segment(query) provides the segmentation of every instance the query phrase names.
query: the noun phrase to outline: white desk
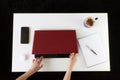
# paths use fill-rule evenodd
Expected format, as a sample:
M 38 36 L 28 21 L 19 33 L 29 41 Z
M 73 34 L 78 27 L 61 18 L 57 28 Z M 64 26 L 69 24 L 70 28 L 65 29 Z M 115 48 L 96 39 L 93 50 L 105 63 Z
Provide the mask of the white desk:
M 14 16 L 13 20 L 13 35 L 12 60 L 12 72 L 22 72 L 26 71 L 31 67 L 32 61 L 32 60 L 34 57 L 32 54 L 32 49 L 34 33 L 34 30 L 49 29 L 75 29 L 77 33 L 77 38 L 79 39 L 88 35 L 91 34 L 98 32 L 99 33 L 105 47 L 106 53 L 104 54 L 107 54 L 107 61 L 104 63 L 88 68 L 87 67 L 84 60 L 82 53 L 79 50 L 79 53 L 77 55 L 77 61 L 74 67 L 73 71 L 110 71 L 110 67 L 109 52 L 109 45 L 108 28 L 108 17 L 107 13 L 28 13 L 30 14 L 26 13 L 16 13 L 12 15 Z M 66 71 L 69 60 L 69 58 L 46 58 L 43 61 L 43 63 L 44 67 L 39 71 L 41 72 L 62 71 Z M 30 40 L 29 44 L 21 44 L 20 42 L 21 28 L 22 26 L 26 26 L 30 27 Z M 84 27 L 83 22 L 86 17 L 94 17 L 92 18 L 98 17 L 98 19 L 95 23 L 94 27 L 90 28 L 88 28 Z M 26 58 L 24 57 L 25 55 L 26 57 Z

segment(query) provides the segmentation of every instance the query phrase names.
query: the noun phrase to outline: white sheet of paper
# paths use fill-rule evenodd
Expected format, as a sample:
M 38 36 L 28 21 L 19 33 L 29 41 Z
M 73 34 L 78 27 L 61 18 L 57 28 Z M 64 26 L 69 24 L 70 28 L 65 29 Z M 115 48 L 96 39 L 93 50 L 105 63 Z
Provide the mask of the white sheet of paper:
M 84 57 L 87 67 L 89 67 L 97 65 L 106 61 L 107 60 L 106 53 L 104 46 L 102 43 L 102 41 L 99 35 L 99 34 L 96 33 L 96 34 L 91 35 L 84 38 L 78 40 L 78 41 L 80 45 L 81 51 L 82 49 L 82 53 Z M 85 46 L 87 45 L 93 50 L 97 53 L 95 54 L 87 47 Z

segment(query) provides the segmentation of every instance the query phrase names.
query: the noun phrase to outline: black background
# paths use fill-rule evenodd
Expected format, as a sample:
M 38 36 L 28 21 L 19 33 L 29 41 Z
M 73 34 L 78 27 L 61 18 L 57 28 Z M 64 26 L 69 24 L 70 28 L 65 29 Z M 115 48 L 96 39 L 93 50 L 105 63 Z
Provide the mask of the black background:
M 1 27 L 0 36 L 1 49 L 0 56 L 0 80 L 14 80 L 14 79 L 24 73 L 22 72 L 11 72 L 12 56 L 12 37 L 13 31 L 12 33 L 13 25 L 13 13 L 99 13 L 106 12 L 108 13 L 109 25 L 109 34 L 110 52 L 110 59 L 111 71 L 109 72 L 73 72 L 71 78 L 71 80 L 119 80 L 120 78 L 120 62 L 119 44 L 119 34 L 120 20 L 119 15 L 120 17 L 120 11 L 119 2 L 116 1 L 118 0 L 0 0 L 0 29 Z M 62 80 L 64 76 L 65 72 L 43 72 L 41 73 L 36 73 L 27 80 Z

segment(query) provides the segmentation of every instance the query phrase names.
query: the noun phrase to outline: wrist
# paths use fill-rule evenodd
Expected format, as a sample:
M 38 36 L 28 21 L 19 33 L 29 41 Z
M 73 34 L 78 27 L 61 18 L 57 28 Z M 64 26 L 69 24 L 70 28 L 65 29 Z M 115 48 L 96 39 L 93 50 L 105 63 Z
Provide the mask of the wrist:
M 72 65 L 69 65 L 68 68 L 68 70 L 72 70 L 73 66 L 72 68 Z
M 32 74 L 33 74 L 37 72 L 37 70 L 31 68 L 27 71 Z

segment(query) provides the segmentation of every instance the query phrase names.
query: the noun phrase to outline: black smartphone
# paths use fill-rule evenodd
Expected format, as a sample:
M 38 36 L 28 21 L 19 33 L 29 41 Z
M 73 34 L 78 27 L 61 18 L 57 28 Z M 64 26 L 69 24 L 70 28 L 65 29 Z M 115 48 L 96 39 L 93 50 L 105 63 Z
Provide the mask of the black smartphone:
M 29 27 L 21 27 L 21 42 L 22 44 L 26 44 L 29 43 Z

